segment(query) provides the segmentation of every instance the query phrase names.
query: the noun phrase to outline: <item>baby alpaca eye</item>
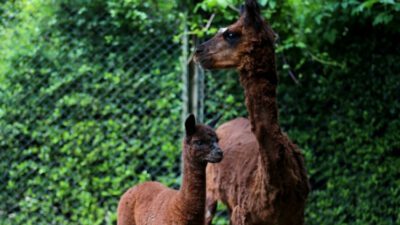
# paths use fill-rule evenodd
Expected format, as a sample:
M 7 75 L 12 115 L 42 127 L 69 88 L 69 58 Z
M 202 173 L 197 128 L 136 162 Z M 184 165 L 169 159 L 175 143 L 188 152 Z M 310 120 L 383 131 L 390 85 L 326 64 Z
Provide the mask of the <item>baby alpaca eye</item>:
M 193 142 L 195 143 L 194 144 L 198 146 L 200 146 L 204 145 L 205 142 L 201 140 L 197 140 Z

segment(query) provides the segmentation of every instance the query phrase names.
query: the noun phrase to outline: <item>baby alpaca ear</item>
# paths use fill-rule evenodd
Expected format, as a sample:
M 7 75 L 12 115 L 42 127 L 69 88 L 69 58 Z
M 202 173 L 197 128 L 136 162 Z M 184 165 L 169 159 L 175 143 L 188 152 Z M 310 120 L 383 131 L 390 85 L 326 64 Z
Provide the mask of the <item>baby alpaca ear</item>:
M 185 122 L 185 126 L 186 136 L 190 136 L 194 134 L 196 131 L 196 120 L 194 115 L 192 114 L 190 114 L 187 118 Z

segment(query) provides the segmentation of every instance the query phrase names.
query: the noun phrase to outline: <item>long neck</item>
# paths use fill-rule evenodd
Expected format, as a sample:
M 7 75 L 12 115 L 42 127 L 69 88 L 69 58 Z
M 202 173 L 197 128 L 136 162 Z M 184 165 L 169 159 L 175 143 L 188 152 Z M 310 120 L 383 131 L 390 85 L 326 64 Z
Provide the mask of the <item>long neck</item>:
M 245 93 L 246 106 L 249 114 L 249 118 L 253 132 L 260 145 L 260 155 L 264 165 L 266 165 L 268 173 L 273 173 L 278 170 L 277 165 L 281 153 L 280 150 L 280 141 L 283 139 L 278 120 L 278 112 L 276 96 L 277 78 L 275 63 L 275 57 L 272 49 L 271 52 L 267 52 L 267 54 L 263 54 L 264 57 L 252 58 L 250 60 L 253 64 L 245 66 L 239 70 L 240 74 L 240 82 L 244 89 Z
M 186 150 L 185 148 L 183 151 L 183 178 L 181 187 L 178 194 L 178 200 L 183 206 L 181 210 L 189 220 L 189 224 L 203 224 L 206 195 L 206 163 L 202 163 L 196 162 L 190 159 L 190 157 L 185 154 Z

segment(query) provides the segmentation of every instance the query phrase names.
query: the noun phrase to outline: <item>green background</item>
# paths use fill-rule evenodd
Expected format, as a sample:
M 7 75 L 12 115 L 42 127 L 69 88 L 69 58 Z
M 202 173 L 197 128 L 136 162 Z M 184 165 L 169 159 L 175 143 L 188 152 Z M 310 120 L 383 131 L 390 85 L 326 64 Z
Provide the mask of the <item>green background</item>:
M 61 0 L 57 1 L 22 0 L 0 2 L 0 224 L 115 224 L 118 199 L 129 186 L 148 180 L 157 180 L 171 187 L 180 187 L 180 152 L 182 132 L 182 120 L 181 42 L 185 19 L 189 26 L 190 39 L 206 40 L 221 26 L 226 26 L 237 19 L 237 12 L 233 9 L 242 3 L 236 0 L 172 1 L 106 0 Z M 276 49 L 280 82 L 278 90 L 281 126 L 304 152 L 312 189 L 306 209 L 306 224 L 319 224 L 400 224 L 400 3 L 392 0 L 343 1 L 299 0 L 279 1 L 260 0 L 264 15 L 280 37 Z M 242 91 L 235 71 L 206 73 L 205 115 L 208 120 L 218 113 L 223 114 L 223 121 L 246 115 Z M 213 12 L 216 16 L 209 30 L 203 28 Z M 214 223 L 227 224 L 221 213 Z

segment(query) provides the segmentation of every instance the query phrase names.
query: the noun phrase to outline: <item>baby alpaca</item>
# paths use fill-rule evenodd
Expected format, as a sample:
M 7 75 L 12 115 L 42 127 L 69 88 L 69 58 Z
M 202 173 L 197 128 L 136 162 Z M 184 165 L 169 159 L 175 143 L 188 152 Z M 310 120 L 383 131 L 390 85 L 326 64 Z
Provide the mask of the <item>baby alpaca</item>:
M 118 225 L 204 225 L 204 218 L 206 191 L 206 167 L 208 162 L 213 163 L 221 162 L 223 154 L 217 143 L 218 139 L 216 134 L 210 126 L 202 125 L 196 125 L 195 117 L 191 114 L 185 121 L 186 134 L 183 143 L 183 149 L 182 156 L 184 169 L 183 174 L 182 186 L 178 191 L 166 187 L 160 183 L 156 182 L 146 182 L 130 189 L 124 193 L 119 202 L 118 209 Z

